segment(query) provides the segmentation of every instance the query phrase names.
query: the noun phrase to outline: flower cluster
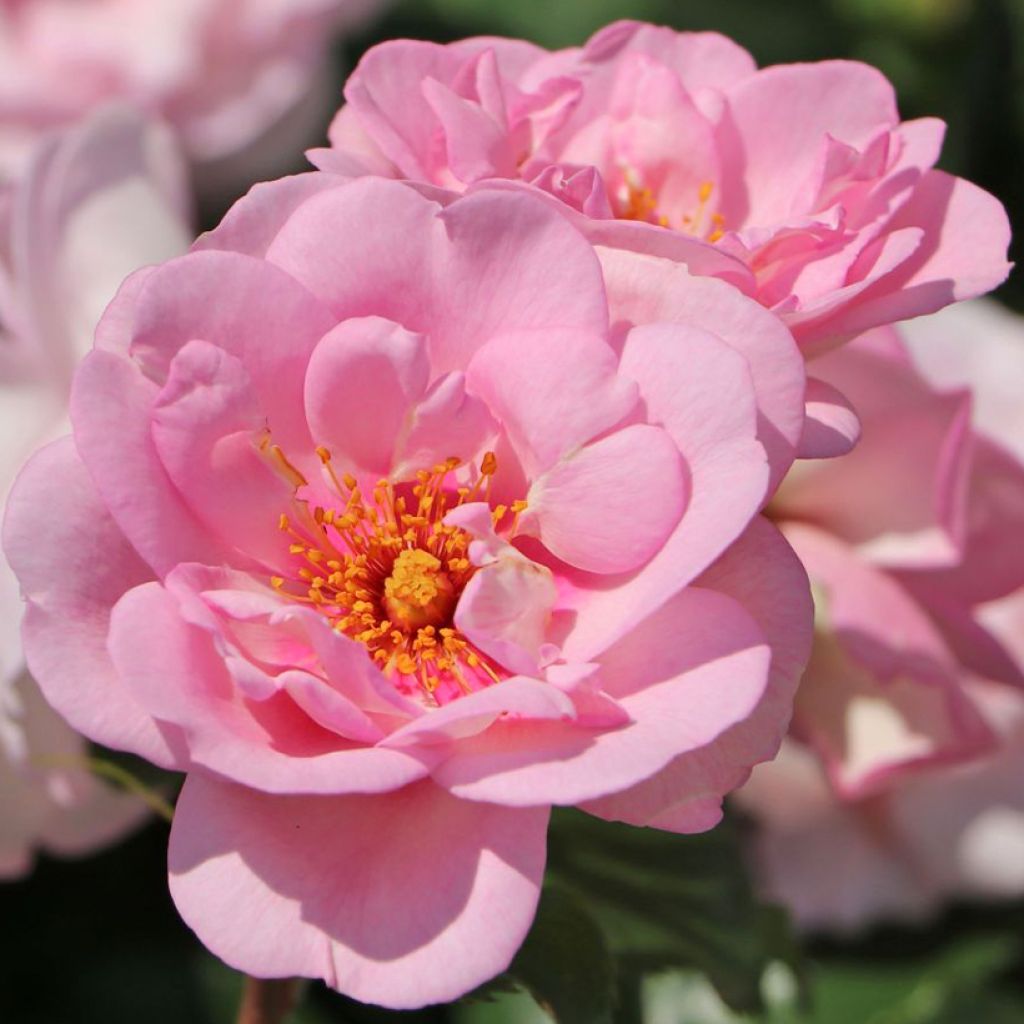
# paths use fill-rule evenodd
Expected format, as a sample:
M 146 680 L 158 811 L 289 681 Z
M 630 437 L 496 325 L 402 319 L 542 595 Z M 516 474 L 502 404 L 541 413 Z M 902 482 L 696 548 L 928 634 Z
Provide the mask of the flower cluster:
M 56 127 L 72 126 L 100 104 L 125 100 L 174 124 L 191 159 L 206 164 L 236 155 L 285 120 L 294 120 L 310 102 L 310 82 L 323 71 L 331 27 L 349 25 L 366 16 L 376 4 L 372 0 L 87 0 L 5 0 L 0 5 L 0 180 L 19 175 L 31 156 L 36 141 Z M 265 158 L 261 152 L 249 151 L 245 160 L 259 164 Z
M 1024 758 L 1024 646 L 1024 560 L 1017 540 L 1024 529 L 1024 441 L 1018 397 L 1024 381 L 1024 327 L 1011 315 L 983 305 L 968 304 L 915 324 L 906 342 L 892 331 L 870 333 L 818 364 L 829 380 L 841 379 L 860 409 L 865 433 L 851 456 L 794 472 L 773 500 L 772 510 L 819 591 L 814 650 L 796 700 L 792 736 L 779 760 L 758 770 L 739 798 L 764 824 L 757 851 L 766 888 L 789 905 L 803 925 L 850 929 L 884 918 L 916 917 L 935 909 L 943 897 L 958 895 L 1019 895 L 1024 889 L 1019 854 L 1024 839 L 1024 806 L 1018 782 Z M 845 884 L 837 888 L 821 870 L 838 862 L 844 865 Z
M 4 503 L 20 465 L 32 452 L 68 431 L 67 396 L 76 364 L 91 345 L 94 323 L 125 275 L 140 265 L 178 254 L 188 246 L 184 173 L 177 151 L 165 132 L 124 109 L 107 109 L 63 137 L 41 146 L 23 181 L 0 192 L 0 421 L 4 443 L 0 450 L 0 503 Z M 37 846 L 68 855 L 106 842 L 141 817 L 142 805 L 97 783 L 85 768 L 85 743 L 45 704 L 25 669 L 19 636 L 21 601 L 18 583 L 5 559 L 0 563 L 0 878 L 23 873 Z
M 942 130 L 936 121 L 900 123 L 889 84 L 872 68 L 844 62 L 762 69 L 724 37 L 618 23 L 581 48 L 550 54 L 524 43 L 486 38 L 446 46 L 400 41 L 370 50 L 354 73 L 317 170 L 256 186 L 184 255 L 129 275 L 104 312 L 72 383 L 71 432 L 30 459 L 9 497 L 3 543 L 27 604 L 23 628 L 27 664 L 49 702 L 88 738 L 186 774 L 170 838 L 170 890 L 181 914 L 212 952 L 252 976 L 313 976 L 358 999 L 404 1009 L 458 997 L 507 967 L 532 923 L 543 877 L 550 809 L 573 805 L 601 818 L 684 833 L 714 827 L 724 798 L 777 753 L 787 730 L 822 757 L 839 794 L 861 801 L 908 773 L 986 755 L 999 742 L 983 697 L 961 677 L 968 670 L 1004 687 L 1020 670 L 975 612 L 1020 586 L 1021 470 L 1014 456 L 970 432 L 965 395 L 937 391 L 915 372 L 888 324 L 993 287 L 1006 274 L 1007 219 L 996 199 L 933 168 Z
M 446 46 L 408 41 L 388 42 L 368 52 L 345 86 L 346 103 L 331 127 L 332 149 L 311 154 L 320 167 L 346 174 L 387 174 L 460 191 L 497 178 L 523 182 L 557 197 L 589 220 L 590 237 L 657 255 L 674 254 L 698 272 L 721 276 L 777 313 L 809 353 L 866 329 L 923 314 L 989 290 L 1005 278 L 1009 227 L 1000 203 L 976 186 L 934 169 L 945 128 L 936 118 L 901 123 L 890 83 L 873 67 L 845 60 L 758 68 L 746 50 L 716 33 L 683 33 L 635 22 L 618 22 L 600 31 L 581 48 L 549 53 L 522 42 L 474 38 Z

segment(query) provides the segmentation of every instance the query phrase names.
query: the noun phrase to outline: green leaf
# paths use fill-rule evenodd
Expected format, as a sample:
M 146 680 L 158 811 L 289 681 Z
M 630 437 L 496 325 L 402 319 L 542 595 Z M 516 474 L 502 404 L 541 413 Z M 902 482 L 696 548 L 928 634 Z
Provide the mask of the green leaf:
M 508 971 L 509 976 L 524 987 L 558 1024 L 611 1024 L 614 996 L 614 967 L 602 930 L 588 910 L 575 895 L 553 884 L 543 891 L 534 925 Z
M 773 959 L 784 959 L 799 973 L 797 947 L 790 938 L 784 916 L 779 911 L 763 907 L 755 899 L 741 855 L 735 827 L 728 820 L 704 835 L 684 836 L 601 821 L 578 812 L 568 811 L 555 814 L 549 838 L 549 876 L 578 893 L 601 924 L 625 981 L 657 970 L 688 967 L 706 974 L 728 1006 L 740 1011 L 759 1012 L 762 1008 L 760 984 L 763 971 Z
M 814 1008 L 806 1024 L 1000 1024 L 1024 1019 L 1024 1001 L 1019 994 L 999 989 L 998 976 L 1010 969 L 1021 953 L 1020 940 L 1015 936 L 990 933 L 963 938 L 945 949 L 938 955 L 925 959 L 871 961 L 839 959 L 817 965 L 814 972 Z

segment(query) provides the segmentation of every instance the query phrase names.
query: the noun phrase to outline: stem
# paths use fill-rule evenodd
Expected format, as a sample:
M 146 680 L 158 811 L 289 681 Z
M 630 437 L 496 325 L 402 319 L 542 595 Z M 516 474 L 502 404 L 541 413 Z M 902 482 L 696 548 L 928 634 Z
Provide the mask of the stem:
M 261 979 L 247 976 L 237 1018 L 236 1024 L 283 1024 L 296 1007 L 301 984 L 299 979 Z
M 174 807 L 158 792 L 148 786 L 125 769 L 114 763 L 100 758 L 90 757 L 85 760 L 89 770 L 95 775 L 105 778 L 118 784 L 126 790 L 138 796 L 157 814 L 169 823 L 173 822 Z

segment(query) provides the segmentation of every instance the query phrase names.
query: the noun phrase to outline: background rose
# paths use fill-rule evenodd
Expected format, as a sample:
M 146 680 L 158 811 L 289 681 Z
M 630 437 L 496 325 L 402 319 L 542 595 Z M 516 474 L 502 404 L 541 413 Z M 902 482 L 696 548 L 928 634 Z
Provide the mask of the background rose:
M 837 61 L 758 68 L 742 48 L 716 33 L 681 33 L 636 22 L 619 22 L 599 31 L 585 46 L 549 54 L 525 42 L 475 38 L 447 46 L 407 41 L 389 42 L 368 52 L 345 86 L 346 104 L 331 127 L 332 150 L 313 153 L 321 167 L 347 174 L 390 174 L 457 190 L 490 178 L 518 179 L 548 191 L 590 218 L 617 221 L 592 227 L 601 239 L 655 254 L 674 253 L 697 272 L 725 276 L 781 316 L 808 353 L 872 327 L 916 316 L 991 289 L 1006 277 L 1009 227 L 1000 202 L 970 183 L 934 169 L 945 127 L 936 118 L 900 123 L 892 87 L 877 70 L 861 63 Z
M 1020 798 L 1022 679 L 1021 617 L 1024 571 L 1015 541 L 1024 524 L 1024 475 L 1016 396 L 1022 384 L 1019 321 L 982 303 L 915 324 L 911 344 L 934 386 L 922 379 L 900 339 L 888 334 L 869 335 L 821 361 L 825 374 L 840 373 L 863 413 L 864 437 L 852 457 L 814 469 L 802 463 L 775 500 L 778 516 L 820 590 L 816 645 L 797 699 L 792 739 L 777 762 L 757 772 L 740 797 L 765 826 L 757 847 L 767 886 L 807 925 L 853 928 L 879 919 L 919 917 L 953 896 L 1012 896 L 1024 891 L 1024 877 L 1015 868 L 1024 835 L 1024 809 Z
M 93 326 L 123 277 L 140 265 L 181 252 L 188 243 L 183 167 L 165 130 L 121 109 L 106 109 L 71 132 L 43 143 L 23 181 L 0 194 L 0 448 L 0 502 L 5 502 L 16 472 L 31 452 L 68 430 L 67 402 L 74 365 L 91 344 Z M 19 631 L 22 603 L 17 582 L 5 559 L 0 562 L 0 875 L 19 874 L 30 866 L 32 850 L 40 846 L 60 854 L 79 853 L 108 841 L 142 818 L 144 807 L 137 798 L 116 794 L 90 777 L 83 764 L 87 746 L 45 703 L 24 667 Z
M 337 85 L 326 63 L 327 51 L 336 30 L 356 24 L 380 3 L 372 0 L 122 0 L 15 0 L 0 7 L 0 178 L 17 175 L 42 132 L 73 123 L 102 103 L 121 99 L 162 117 L 175 127 L 191 159 L 201 165 L 205 191 L 228 192 L 272 172 L 282 173 L 295 163 L 295 152 L 313 137 L 327 112 L 324 107 Z M 270 130 L 263 146 L 252 148 Z
M 549 204 L 527 195 L 481 192 L 443 206 L 399 182 L 349 181 L 318 173 L 257 187 L 194 252 L 128 279 L 99 329 L 73 392 L 74 439 L 52 444 L 25 472 L 7 520 L 6 543 L 29 599 L 29 659 L 49 698 L 92 737 L 188 772 L 171 837 L 172 894 L 187 922 L 228 963 L 260 975 L 316 975 L 363 1000 L 408 1007 L 457 996 L 507 965 L 530 924 L 544 864 L 545 826 L 551 804 L 579 804 L 602 817 L 699 832 L 719 820 L 723 794 L 772 755 L 808 638 L 803 571 L 759 512 L 769 486 L 791 457 L 792 437 L 801 429 L 803 361 L 783 326 L 754 303 L 716 281 L 694 283 L 722 291 L 684 316 L 647 321 L 642 281 L 629 290 L 590 244 Z M 36 509 L 61 507 L 51 545 L 36 545 Z M 790 453 L 768 452 L 757 437 L 790 430 Z M 757 353 L 773 352 L 770 375 Z

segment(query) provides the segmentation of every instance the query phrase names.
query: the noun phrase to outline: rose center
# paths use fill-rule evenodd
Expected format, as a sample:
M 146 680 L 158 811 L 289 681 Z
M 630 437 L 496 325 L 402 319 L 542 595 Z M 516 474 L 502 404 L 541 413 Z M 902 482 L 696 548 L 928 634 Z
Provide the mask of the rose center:
M 279 593 L 317 608 L 336 630 L 365 645 L 376 663 L 404 691 L 418 691 L 441 703 L 499 680 L 498 669 L 455 628 L 452 620 L 460 595 L 476 570 L 467 556 L 471 537 L 463 530 L 444 521 L 449 510 L 466 502 L 489 502 L 491 481 L 498 465 L 492 452 L 485 456 L 471 485 L 452 488 L 446 483 L 462 463 L 454 458 L 417 474 L 416 483 L 398 485 L 381 479 L 366 496 L 350 474 L 336 475 L 328 450 L 317 450 L 337 500 L 336 507 L 309 506 L 296 498 L 294 516 L 282 515 L 279 526 L 293 538 L 288 550 L 295 562 L 270 582 Z M 266 449 L 297 490 L 308 483 L 274 445 Z M 492 510 L 492 520 L 497 528 L 510 510 L 500 505 Z M 515 502 L 511 511 L 511 531 L 525 503 Z
M 687 213 L 683 214 L 675 224 L 659 207 L 658 198 L 652 188 L 645 185 L 641 176 L 631 168 L 627 167 L 623 169 L 621 184 L 612 198 L 616 215 L 622 219 L 642 221 L 669 228 L 673 227 L 684 232 L 714 243 L 724 236 L 725 219 L 717 212 L 709 212 L 709 206 L 715 186 L 711 181 L 703 181 L 698 188 L 696 205 Z
M 401 550 L 393 565 L 390 576 L 383 583 L 383 605 L 389 619 L 400 628 L 407 632 L 431 625 L 438 626 L 449 621 L 457 600 L 456 590 L 449 576 L 444 572 L 441 561 L 427 551 L 415 548 Z

